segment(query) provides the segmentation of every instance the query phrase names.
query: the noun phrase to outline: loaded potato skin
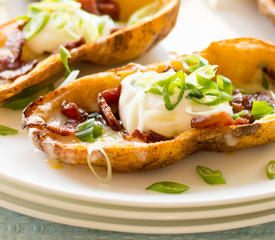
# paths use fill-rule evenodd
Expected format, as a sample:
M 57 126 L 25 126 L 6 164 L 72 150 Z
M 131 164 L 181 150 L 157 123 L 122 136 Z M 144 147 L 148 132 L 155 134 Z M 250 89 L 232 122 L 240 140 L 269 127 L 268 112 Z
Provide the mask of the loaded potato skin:
M 106 153 L 111 161 L 112 169 L 117 172 L 131 172 L 158 169 L 176 162 L 189 155 L 201 150 L 212 151 L 231 151 L 258 146 L 275 141 L 275 122 L 272 118 L 266 121 L 256 121 L 251 124 L 225 126 L 220 128 L 206 128 L 202 129 L 190 128 L 174 138 L 153 143 L 135 142 L 96 142 Z M 90 144 L 78 141 L 68 143 L 62 138 L 47 130 L 46 125 L 54 118 L 56 111 L 61 112 L 62 101 L 75 102 L 80 108 L 90 112 L 98 112 L 97 95 L 107 89 L 117 88 L 124 78 L 138 71 L 145 72 L 149 71 L 164 72 L 171 67 L 176 71 L 183 69 L 182 62 L 184 55 L 172 60 L 144 66 L 133 64 L 129 64 L 124 67 L 84 77 L 65 87 L 57 90 L 35 101 L 24 111 L 22 123 L 29 131 L 35 145 L 50 157 L 62 160 L 67 163 L 76 164 L 86 164 L 88 156 L 87 151 Z M 275 72 L 275 46 L 256 39 L 241 38 L 214 42 L 206 49 L 198 53 L 214 65 L 219 65 L 218 72 L 230 78 L 235 87 L 244 88 L 249 85 L 254 87 L 254 91 L 262 91 L 262 74 L 265 73 L 271 86 L 274 80 L 273 72 Z M 106 162 L 101 151 L 94 150 L 92 156 L 92 165 L 106 168 Z
M 148 51 L 166 36 L 172 29 L 176 23 L 179 7 L 179 0 L 169 0 L 165 1 L 160 0 L 159 5 L 159 10 L 150 17 L 142 19 L 134 24 L 128 25 L 114 29 L 108 34 L 88 43 L 74 44 L 69 43 L 71 57 L 68 64 L 73 64 L 80 61 L 87 61 L 101 65 L 111 65 L 125 62 L 138 57 L 142 55 Z M 45 58 L 41 59 L 33 65 L 29 70 L 18 76 L 12 81 L 0 82 L 0 102 L 10 98 L 15 95 L 21 92 L 28 87 L 39 84 L 64 69 L 59 52 L 53 52 Z M 127 21 L 134 12 L 148 4 L 148 1 L 137 1 L 139 2 L 118 0 L 112 1 L 114 6 L 119 6 L 119 20 Z M 102 9 L 109 9 L 108 1 L 100 1 Z M 22 22 L 22 20 L 12 20 L 4 25 L 12 27 L 15 22 Z M 84 6 L 87 1 L 79 0 Z M 117 10 L 114 15 L 118 15 Z

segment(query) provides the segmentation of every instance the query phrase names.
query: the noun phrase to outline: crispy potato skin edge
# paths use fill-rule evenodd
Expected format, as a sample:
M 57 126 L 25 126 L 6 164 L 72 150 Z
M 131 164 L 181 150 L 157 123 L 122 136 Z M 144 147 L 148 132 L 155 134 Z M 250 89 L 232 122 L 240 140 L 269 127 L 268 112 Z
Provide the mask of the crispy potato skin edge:
M 89 44 L 85 44 L 70 51 L 72 56 L 69 63 L 72 64 L 79 61 L 89 61 L 95 64 L 104 65 L 112 65 L 125 62 L 129 60 L 134 59 L 144 54 L 148 51 L 166 36 L 173 28 L 176 22 L 180 3 L 180 0 L 170 0 L 167 5 L 164 5 L 162 10 L 151 20 L 144 21 L 125 28 Z M 37 84 L 45 80 L 64 69 L 59 54 L 53 54 L 44 60 L 38 63 L 34 69 L 28 73 L 18 78 L 11 83 L 0 86 L 0 101 L 3 101 L 21 92 L 26 88 Z M 13 20 L 5 24 L 6 25 L 17 20 Z

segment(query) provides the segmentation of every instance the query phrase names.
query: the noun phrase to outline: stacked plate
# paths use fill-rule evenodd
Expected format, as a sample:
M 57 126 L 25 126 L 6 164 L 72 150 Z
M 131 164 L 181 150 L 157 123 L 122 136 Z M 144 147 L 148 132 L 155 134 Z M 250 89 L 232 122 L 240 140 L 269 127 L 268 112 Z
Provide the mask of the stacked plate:
M 275 144 L 271 144 L 230 154 L 220 153 L 198 153 L 164 169 L 149 172 L 128 174 L 114 174 L 112 182 L 108 184 L 99 183 L 86 166 L 77 167 L 46 160 L 43 153 L 35 151 L 30 141 L 26 141 L 26 136 L 23 131 L 20 135 L 0 138 L 1 152 L 3 157 L 0 167 L 0 206 L 28 215 L 60 223 L 92 228 L 126 232 L 163 234 L 168 233 L 190 233 L 222 230 L 257 224 L 275 220 L 275 182 L 268 179 L 265 174 L 265 164 L 273 158 Z M 144 190 L 148 185 L 160 181 L 173 181 L 183 183 L 191 187 L 188 191 L 182 194 L 163 194 Z M 227 180 L 227 184 L 220 186 L 212 186 L 205 184 L 195 170 L 197 165 L 202 165 L 222 171 Z M 0 114 L 9 120 L 19 118 L 19 113 L 1 110 Z
M 203 201 L 203 196 L 211 198 L 211 194 L 205 193 L 188 193 L 180 195 L 167 196 L 163 194 L 158 194 L 136 195 L 134 200 L 130 193 L 118 193 L 117 197 L 112 196 L 112 192 L 104 191 L 104 187 L 102 184 L 102 199 L 98 196 L 88 198 L 84 195 L 80 196 L 73 194 L 69 197 L 70 194 L 61 191 L 53 193 L 50 189 L 43 189 L 37 190 L 37 185 L 26 187 L 26 183 L 16 184 L 12 181 L 1 179 L 0 184 L 0 205 L 9 209 L 28 215 L 56 222 L 77 226 L 116 231 L 139 233 L 150 233 L 163 234 L 204 232 L 222 230 L 257 224 L 275 220 L 275 201 L 274 192 L 240 198 L 230 197 L 229 195 L 221 201 L 220 190 L 216 188 L 217 192 L 216 198 L 208 201 Z M 118 200 L 123 194 L 125 199 Z M 180 202 L 185 197 L 189 200 Z M 243 187 L 243 191 L 249 190 Z M 132 180 L 137 180 L 135 176 Z M 56 173 L 60 174 L 61 170 Z M 190 197 L 194 199 L 190 201 Z
M 56 222 L 85 227 L 117 231 L 144 233 L 185 233 L 223 230 L 267 222 L 275 220 L 275 181 L 268 180 L 265 174 L 265 167 L 268 161 L 274 159 L 274 144 L 237 152 L 229 155 L 224 153 L 198 153 L 164 169 L 150 172 L 130 174 L 115 174 L 111 183 L 107 185 L 98 182 L 86 166 L 79 167 L 67 166 L 54 162 L 46 161 L 43 154 L 35 151 L 25 132 L 21 131 L 20 135 L 0 137 L 1 154 L 0 175 L 0 206 L 28 215 Z M 205 1 L 199 0 L 189 1 L 182 1 L 182 7 L 176 28 L 159 46 L 137 61 L 143 64 L 168 58 L 171 51 L 182 53 L 190 52 L 204 48 L 212 41 L 228 38 L 251 35 L 266 40 L 274 39 L 273 26 L 263 17 L 258 13 L 256 7 L 249 1 L 219 1 L 219 8 L 215 10 L 209 8 Z M 182 183 L 192 187 L 188 191 L 182 194 L 173 195 L 156 193 L 144 190 L 147 186 L 158 181 L 173 181 Z M 198 164 L 222 171 L 227 180 L 227 184 L 220 186 L 209 186 L 199 177 L 195 169 Z M 20 130 L 19 124 L 22 113 L 0 109 L 1 123 Z M 9 17 L 22 15 L 18 8 L 14 9 L 15 3 L 10 8 L 8 3 Z M 81 69 L 81 73 L 91 73 L 90 67 Z M 17 0 L 18 4 L 26 5 L 27 1 Z M 93 71 L 102 71 L 102 68 L 94 67 Z M 199 14 L 200 17 L 193 17 Z

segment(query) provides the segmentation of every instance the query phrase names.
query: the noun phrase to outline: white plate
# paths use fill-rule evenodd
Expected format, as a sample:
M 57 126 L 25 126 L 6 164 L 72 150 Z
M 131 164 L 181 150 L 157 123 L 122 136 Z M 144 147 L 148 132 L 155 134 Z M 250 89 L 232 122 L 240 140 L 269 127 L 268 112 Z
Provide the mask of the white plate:
M 0 165 L 0 178 L 5 179 L 16 184 L 56 195 L 70 198 L 114 205 L 124 205 L 138 207 L 164 207 L 168 208 L 213 206 L 227 204 L 237 203 L 274 197 L 275 187 L 275 181 L 268 180 L 265 174 L 265 169 L 266 163 L 274 158 L 274 148 L 275 144 L 270 144 L 260 147 L 237 152 L 231 155 L 223 153 L 199 153 L 185 159 L 176 164 L 163 169 L 149 172 L 126 174 L 115 174 L 110 184 L 103 184 L 97 181 L 86 166 L 75 167 L 71 166 L 65 166 L 61 169 L 57 170 L 50 167 L 45 162 L 45 157 L 43 153 L 35 151 L 33 146 L 24 133 L 14 136 L 0 137 L 0 146 L 5 146 L 1 151 L 5 157 Z M 152 183 L 163 180 L 181 182 L 191 187 L 190 190 L 183 194 L 174 195 L 162 194 L 146 191 L 145 188 Z M 204 183 L 195 170 L 196 165 L 202 165 L 221 170 L 227 179 L 228 184 L 220 186 L 211 186 Z M 7 123 L 9 119 L 14 119 L 20 115 L 18 112 L 6 111 L 0 110 L 0 116 L 4 116 Z
M 15 197 L 21 196 L 19 198 L 40 204 L 65 210 L 71 209 L 76 212 L 100 216 L 117 218 L 115 217 L 140 220 L 142 219 L 147 220 L 156 220 L 160 221 L 169 220 L 182 220 L 201 219 L 223 217 L 240 215 L 265 211 L 263 210 L 275 209 L 275 198 L 267 199 L 260 201 L 254 201 L 241 204 L 228 205 L 199 208 L 163 208 L 139 208 L 123 206 L 117 206 L 88 202 L 61 197 L 26 188 L 1 180 L 0 183 L 0 191 Z
M 265 167 L 267 162 L 274 158 L 274 149 L 275 143 L 248 150 L 240 151 L 229 156 L 223 153 L 199 153 L 185 159 L 167 168 L 151 172 L 130 174 L 115 174 L 112 183 L 108 185 L 99 183 L 85 167 L 75 167 L 67 166 L 58 171 L 51 168 L 44 162 L 45 156 L 41 153 L 35 152 L 31 143 L 27 138 L 25 132 L 21 131 L 19 135 L 14 136 L 0 137 L 1 155 L 0 174 L 1 178 L 23 186 L 60 196 L 81 200 L 116 205 L 124 205 L 138 207 L 160 207 L 173 208 L 214 206 L 228 204 L 232 204 L 275 197 L 275 181 L 268 180 L 265 175 Z M 274 39 L 275 34 L 273 26 L 262 16 L 258 13 L 253 2 L 246 0 L 241 1 L 235 0 L 230 1 L 220 0 L 220 8 L 216 11 L 209 8 L 203 0 L 187 0 L 182 2 L 182 9 L 177 26 L 167 39 L 160 44 L 152 51 L 136 62 L 147 63 L 167 58 L 170 51 L 176 51 L 182 53 L 201 49 L 212 41 L 239 36 L 252 36 L 267 40 Z M 183 194 L 177 195 L 168 195 L 149 192 L 144 190 L 148 185 L 158 181 L 178 181 L 190 186 L 191 190 Z M 196 173 L 195 168 L 198 164 L 221 170 L 228 180 L 228 184 L 224 186 L 207 186 Z M 0 124 L 7 125 L 19 129 L 20 113 L 6 110 L 0 110 Z M 104 69 L 89 64 L 82 68 L 85 73 L 98 71 Z
M 269 210 L 261 212 L 239 216 L 209 219 L 192 220 L 166 221 L 154 221 L 114 218 L 110 218 L 78 213 L 68 210 L 64 211 L 60 209 L 38 204 L 17 198 L 11 196 L 0 192 L 0 205 L 8 209 L 30 216 L 32 216 L 59 223 L 82 227 L 92 228 L 104 230 L 135 233 L 162 234 L 196 233 L 226 230 L 235 228 L 239 228 L 262 223 L 270 222 L 275 220 L 275 214 L 274 210 Z

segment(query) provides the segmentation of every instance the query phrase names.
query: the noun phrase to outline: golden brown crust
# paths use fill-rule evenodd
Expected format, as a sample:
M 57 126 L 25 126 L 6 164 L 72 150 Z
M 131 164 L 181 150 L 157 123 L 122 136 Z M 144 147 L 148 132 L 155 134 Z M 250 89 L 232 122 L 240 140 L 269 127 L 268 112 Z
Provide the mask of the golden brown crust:
M 179 0 L 170 0 L 162 2 L 165 3 L 161 9 L 153 18 L 121 29 L 92 43 L 82 45 L 72 50 L 71 51 L 72 58 L 70 60 L 70 64 L 79 61 L 89 61 L 96 64 L 105 65 L 109 65 L 121 63 L 137 57 L 144 54 L 154 46 L 168 34 L 175 25 L 179 7 Z M 0 86 L 0 102 L 11 97 L 28 87 L 39 83 L 59 72 L 63 69 L 59 54 L 50 55 L 50 56 L 44 60 L 38 63 L 34 69 L 28 73 L 18 78 L 12 82 Z M 131 5 L 136 5 L 135 1 L 125 1 L 121 0 L 117 1 L 122 8 L 123 19 L 130 14 L 127 9 L 132 9 Z M 140 1 L 144 4 L 149 3 L 146 1 Z
M 258 0 L 258 6 L 261 12 L 266 16 L 275 24 L 275 1 L 273 0 Z
M 214 151 L 232 151 L 261 145 L 275 141 L 275 120 L 263 123 L 257 123 L 239 126 L 230 126 L 218 129 L 191 129 L 183 133 L 174 139 L 166 141 L 154 143 L 98 143 L 106 152 L 110 159 L 114 171 L 123 172 L 130 172 L 157 169 L 168 165 L 180 160 L 184 157 L 201 150 Z M 74 102 L 81 107 L 90 111 L 98 111 L 96 103 L 97 94 L 105 89 L 117 87 L 122 79 L 138 70 L 145 71 L 154 70 L 158 72 L 163 72 L 169 65 L 176 69 L 180 69 L 183 56 L 176 58 L 178 59 L 153 64 L 145 66 L 130 64 L 120 68 L 82 78 L 71 84 L 61 89 L 55 91 L 37 100 L 24 110 L 22 125 L 30 129 L 30 134 L 36 146 L 50 157 L 59 159 L 69 163 L 78 163 L 85 164 L 87 157 L 87 150 L 88 144 L 84 143 L 78 143 L 70 144 L 62 143 L 53 133 L 47 132 L 43 126 L 49 119 L 49 117 L 55 110 L 59 111 L 61 102 L 66 99 L 67 101 Z M 263 65 L 271 71 L 275 71 L 275 46 L 259 40 L 246 38 L 240 38 L 215 42 L 199 54 L 209 60 L 211 64 L 218 64 L 220 73 L 230 77 L 234 85 L 238 87 L 243 86 L 248 84 L 252 85 L 262 80 L 262 75 L 258 74 L 263 72 L 262 67 Z M 100 151 L 93 152 L 94 159 L 92 164 L 96 166 L 106 166 L 106 163 Z M 271 81 L 275 79 L 268 79 Z

